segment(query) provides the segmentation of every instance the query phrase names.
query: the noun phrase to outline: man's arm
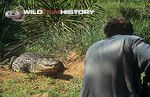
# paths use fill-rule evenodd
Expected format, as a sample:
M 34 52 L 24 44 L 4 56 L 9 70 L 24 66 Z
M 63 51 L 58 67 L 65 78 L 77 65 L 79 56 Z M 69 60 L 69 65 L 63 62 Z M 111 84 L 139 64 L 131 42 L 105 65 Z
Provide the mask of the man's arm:
M 141 70 L 141 74 L 143 72 L 145 72 L 145 75 L 149 77 L 150 77 L 150 43 L 143 40 L 144 39 L 139 38 L 133 41 L 134 43 L 133 48 L 133 52 L 136 59 L 138 61 L 138 65 Z
M 134 39 L 133 52 L 135 56 L 136 61 L 138 61 L 138 64 L 142 74 L 141 77 L 142 81 L 141 85 L 142 83 L 142 88 L 140 97 L 150 97 L 150 93 L 148 92 L 150 92 L 148 84 L 150 81 L 150 43 L 143 40 L 144 39 L 139 38 L 135 40 Z

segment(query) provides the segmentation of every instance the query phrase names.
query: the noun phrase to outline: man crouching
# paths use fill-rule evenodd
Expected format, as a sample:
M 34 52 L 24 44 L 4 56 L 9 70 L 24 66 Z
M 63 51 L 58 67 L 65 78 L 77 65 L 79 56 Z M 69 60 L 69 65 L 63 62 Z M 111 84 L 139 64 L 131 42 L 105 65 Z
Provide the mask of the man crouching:
M 130 21 L 122 17 L 118 17 L 120 18 L 115 18 L 108 22 L 104 29 L 105 34 L 108 38 L 104 40 L 99 41 L 93 44 L 88 50 L 86 54 L 84 75 L 84 79 L 82 89 L 80 95 L 82 97 L 142 97 L 141 94 L 141 81 L 140 77 L 141 73 L 145 72 L 145 77 L 150 77 L 150 43 L 146 42 L 141 38 L 137 36 L 132 35 L 133 33 L 133 26 Z

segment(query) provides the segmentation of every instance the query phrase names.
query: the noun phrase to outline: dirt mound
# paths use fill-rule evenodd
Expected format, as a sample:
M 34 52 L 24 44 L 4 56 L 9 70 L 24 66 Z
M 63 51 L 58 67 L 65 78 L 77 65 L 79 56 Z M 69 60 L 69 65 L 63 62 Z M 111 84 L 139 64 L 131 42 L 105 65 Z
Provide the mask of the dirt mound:
M 68 54 L 68 61 L 67 61 L 64 63 L 66 68 L 67 68 L 65 72 L 63 73 L 66 74 L 76 77 L 82 77 L 83 76 L 84 64 L 84 58 L 79 56 L 81 55 L 75 52 L 70 51 Z
M 64 73 L 65 74 L 66 74 L 76 77 L 82 77 L 83 75 L 83 68 L 84 70 L 83 63 L 84 65 L 83 60 L 84 59 L 78 59 L 73 62 L 67 62 L 67 65 L 65 62 L 65 67 L 67 68 Z

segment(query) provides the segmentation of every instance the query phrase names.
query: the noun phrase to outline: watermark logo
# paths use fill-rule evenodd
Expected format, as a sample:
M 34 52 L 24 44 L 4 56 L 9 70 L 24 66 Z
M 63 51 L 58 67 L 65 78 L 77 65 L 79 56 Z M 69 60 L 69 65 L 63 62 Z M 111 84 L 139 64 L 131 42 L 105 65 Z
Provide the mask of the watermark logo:
M 21 6 L 16 7 L 14 10 L 8 11 L 6 12 L 5 15 L 7 18 L 10 18 L 14 21 L 23 21 L 24 19 L 24 8 Z
M 48 14 L 92 14 L 96 11 L 92 10 L 48 10 L 44 9 L 43 12 L 43 13 Z
M 14 21 L 23 21 L 24 19 L 25 14 L 32 15 L 47 14 L 69 14 L 67 15 L 72 14 L 82 15 L 85 14 L 92 14 L 96 11 L 92 10 L 53 10 L 45 9 L 41 9 L 33 10 L 35 9 L 26 10 L 21 6 L 19 6 L 14 9 L 15 10 L 7 11 L 5 14 L 5 16 L 12 19 Z
M 24 10 L 24 14 L 43 14 L 43 10 Z

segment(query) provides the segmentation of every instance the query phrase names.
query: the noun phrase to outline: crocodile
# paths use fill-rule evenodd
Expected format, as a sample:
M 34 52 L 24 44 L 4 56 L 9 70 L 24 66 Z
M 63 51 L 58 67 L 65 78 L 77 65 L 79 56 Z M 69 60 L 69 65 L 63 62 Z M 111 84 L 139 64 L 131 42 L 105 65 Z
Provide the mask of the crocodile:
M 50 74 L 59 73 L 63 73 L 64 69 L 64 67 L 63 63 L 59 60 L 45 57 L 39 54 L 31 53 L 32 52 L 27 52 L 25 53 L 24 53 L 17 57 L 12 57 L 11 60 L 10 65 L 10 69 L 16 72 L 31 73 L 43 73 L 41 74 L 46 73 Z

